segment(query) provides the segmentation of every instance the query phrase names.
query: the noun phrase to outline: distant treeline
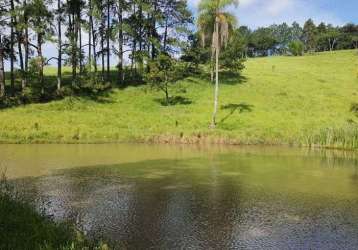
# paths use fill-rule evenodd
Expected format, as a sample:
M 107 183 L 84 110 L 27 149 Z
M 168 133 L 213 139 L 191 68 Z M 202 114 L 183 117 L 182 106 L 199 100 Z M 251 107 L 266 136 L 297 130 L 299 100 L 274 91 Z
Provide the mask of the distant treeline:
M 321 22 L 318 26 L 310 19 L 305 22 L 302 28 L 296 21 L 291 26 L 285 23 L 278 25 L 272 25 L 268 27 L 259 28 L 255 30 L 251 30 L 245 26 L 239 27 L 233 34 L 237 36 L 237 40 L 242 43 L 242 52 L 244 56 L 254 57 L 259 56 L 278 55 L 297 54 L 301 54 L 304 52 L 318 52 L 351 49 L 358 49 L 358 25 L 351 23 L 349 23 L 343 26 L 335 26 Z

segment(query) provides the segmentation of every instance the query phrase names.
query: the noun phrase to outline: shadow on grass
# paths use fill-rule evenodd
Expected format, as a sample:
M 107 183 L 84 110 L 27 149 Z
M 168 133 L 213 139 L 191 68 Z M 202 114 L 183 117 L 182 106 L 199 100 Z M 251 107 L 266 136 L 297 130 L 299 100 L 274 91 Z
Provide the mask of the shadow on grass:
M 139 73 L 131 72 L 127 69 L 123 71 L 125 80 L 120 84 L 118 73 L 115 69 L 110 70 L 109 78 L 107 82 L 105 72 L 102 79 L 100 68 L 96 75 L 93 71 L 92 76 L 97 80 L 92 84 L 90 78 L 81 77 L 79 72 L 77 73 L 78 87 L 72 87 L 72 73 L 67 70 L 62 72 L 62 87 L 61 91 L 57 91 L 57 77 L 53 70 L 48 70 L 47 75 L 45 68 L 44 87 L 37 84 L 36 79 L 29 80 L 36 83 L 36 84 L 29 84 L 31 90 L 23 96 L 21 86 L 21 78 L 17 72 L 15 75 L 16 78 L 13 90 L 10 86 L 10 74 L 6 71 L 6 89 L 7 97 L 0 101 L 0 109 L 4 109 L 32 103 L 48 103 L 56 100 L 60 100 L 67 96 L 75 96 L 99 103 L 114 103 L 110 96 L 114 89 L 124 89 L 128 87 L 137 87 L 145 84 L 142 77 Z M 226 71 L 220 72 L 220 84 L 234 85 L 238 84 L 242 84 L 247 81 L 247 78 L 237 73 Z M 164 99 L 155 100 L 163 106 L 174 105 L 189 105 L 193 103 L 190 99 L 180 96 L 175 96 L 170 98 L 169 103 Z M 194 84 L 202 84 L 204 80 L 210 84 L 210 76 L 203 71 L 202 74 L 196 74 L 191 77 L 186 78 L 187 81 Z
M 230 85 L 238 85 L 246 83 L 248 80 L 248 78 L 238 73 L 237 73 L 226 71 L 223 72 L 222 71 L 219 77 L 221 78 L 221 84 Z
M 86 100 L 102 104 L 111 104 L 115 103 L 115 102 L 111 96 L 111 93 L 113 93 L 113 89 L 110 89 L 97 93 L 85 94 L 80 94 L 76 96 L 83 98 L 85 100 Z
M 239 103 L 241 104 L 229 104 L 221 106 L 221 110 L 229 110 L 229 113 L 222 119 L 221 119 L 219 123 L 223 123 L 231 117 L 236 112 L 241 113 L 248 112 L 252 112 L 254 106 L 249 104 L 243 103 Z
M 221 71 L 219 74 L 219 84 L 230 85 L 238 85 L 246 83 L 248 80 L 248 78 L 244 76 L 239 73 L 232 72 L 228 71 Z M 201 80 L 210 81 L 210 75 L 204 74 L 202 74 L 197 77 L 201 79 Z M 191 80 L 194 82 L 195 82 L 195 80 Z
M 358 103 L 352 103 L 350 109 L 350 111 L 358 117 Z
M 184 105 L 189 105 L 193 103 L 190 99 L 185 97 L 179 96 L 172 96 L 174 97 L 169 97 L 169 102 L 167 102 L 165 98 L 161 98 L 155 99 L 155 103 L 156 102 L 163 106 L 167 106 Z

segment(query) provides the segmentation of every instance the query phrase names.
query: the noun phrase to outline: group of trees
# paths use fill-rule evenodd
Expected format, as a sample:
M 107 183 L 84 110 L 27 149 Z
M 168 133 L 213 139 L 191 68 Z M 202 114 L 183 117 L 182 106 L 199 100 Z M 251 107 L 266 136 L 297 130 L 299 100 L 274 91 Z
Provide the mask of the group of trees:
M 186 39 L 189 24 L 193 23 L 193 18 L 187 7 L 186 0 L 54 0 L 2 0 L 0 8 L 0 96 L 36 96 L 40 99 L 54 93 L 59 94 L 67 87 L 72 89 L 85 88 L 97 86 L 105 86 L 105 83 L 112 82 L 122 85 L 129 81 L 142 81 L 150 70 L 154 60 L 160 60 L 167 56 L 175 61 L 173 55 L 179 51 L 182 43 Z M 57 63 L 57 75 L 56 84 L 49 84 L 44 75 L 44 67 L 51 63 Z M 56 44 L 57 51 L 52 51 L 51 55 L 44 55 L 44 47 L 46 43 Z M 5 85 L 5 79 L 4 60 L 9 64 L 9 84 Z M 64 77 L 64 66 L 71 66 L 71 72 Z M 112 74 L 114 65 L 116 65 L 116 74 Z M 118 58 L 113 62 L 113 58 Z
M 285 23 L 278 25 L 272 25 L 268 27 L 262 27 L 255 30 L 251 30 L 245 26 L 238 27 L 234 34 L 235 38 L 241 47 L 241 53 L 243 57 L 251 57 L 275 55 L 301 55 L 305 52 L 317 52 L 338 50 L 347 49 L 358 49 L 358 25 L 350 23 L 338 28 L 330 24 L 320 23 L 317 27 L 315 23 L 310 19 L 305 22 L 302 28 L 296 21 L 291 26 Z

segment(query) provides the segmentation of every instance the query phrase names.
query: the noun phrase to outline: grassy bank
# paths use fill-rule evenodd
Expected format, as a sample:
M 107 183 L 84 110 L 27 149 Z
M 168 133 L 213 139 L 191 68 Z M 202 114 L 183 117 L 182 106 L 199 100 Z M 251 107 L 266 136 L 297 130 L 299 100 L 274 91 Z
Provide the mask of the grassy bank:
M 13 187 L 12 187 L 3 176 L 0 182 L 0 249 L 18 250 L 29 249 L 49 250 L 54 249 L 70 250 L 81 249 L 109 249 L 105 244 L 99 246 L 99 247 L 92 245 L 78 232 L 71 226 L 65 223 L 56 223 L 49 217 L 38 213 L 30 203 L 22 198 L 15 192 Z
M 278 57 L 250 59 L 246 62 L 246 68 L 240 77 L 226 73 L 222 75 L 220 98 L 219 123 L 216 130 L 208 129 L 213 103 L 213 87 L 206 77 L 191 77 L 170 88 L 170 92 L 172 96 L 173 106 L 163 106 L 163 93 L 154 91 L 147 86 L 128 87 L 124 89 L 116 89 L 96 99 L 84 98 L 70 98 L 45 104 L 35 104 L 0 111 L 0 141 L 4 143 L 92 143 L 137 141 L 146 142 L 189 143 L 270 144 L 318 145 L 322 146 L 352 148 L 357 147 L 358 129 L 358 118 L 351 108 L 358 100 L 358 57 L 356 51 L 340 51 L 332 53 L 325 53 L 300 57 Z M 48 69 L 49 75 L 54 73 L 53 69 Z

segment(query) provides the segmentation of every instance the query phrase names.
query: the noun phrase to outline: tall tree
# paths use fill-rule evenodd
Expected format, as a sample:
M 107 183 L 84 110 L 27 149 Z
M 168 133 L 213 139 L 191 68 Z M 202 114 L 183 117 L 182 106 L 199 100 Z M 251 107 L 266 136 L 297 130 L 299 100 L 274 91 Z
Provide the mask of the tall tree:
M 4 97 L 5 95 L 5 76 L 4 59 L 5 61 L 7 43 L 5 38 L 3 34 L 5 33 L 5 30 L 8 24 L 7 22 L 8 20 L 7 11 L 8 13 L 6 6 L 0 6 L 0 97 Z M 4 2 L 4 5 L 8 3 Z
M 124 12 L 127 8 L 127 4 L 125 0 L 117 0 L 116 3 L 116 7 L 117 21 L 115 22 L 116 30 L 118 34 L 118 49 L 117 53 L 118 59 L 118 85 L 122 85 L 124 80 L 123 69 L 124 61 L 123 63 L 124 45 L 124 28 L 123 22 Z
M 29 44 L 30 40 L 29 35 L 29 25 L 28 21 L 29 17 L 29 11 L 28 9 L 27 0 L 24 0 L 23 5 L 24 3 L 24 44 L 25 48 L 24 69 L 25 79 L 23 89 L 27 86 L 28 82 L 28 68 L 29 64 L 30 48 Z
M 5 43 L 6 43 L 4 38 L 1 34 L 1 31 L 0 33 L 0 97 L 4 97 L 5 95 L 5 75 L 4 62 L 6 47 Z
M 306 51 L 308 51 L 312 52 L 316 50 L 317 40 L 317 29 L 312 19 L 310 19 L 306 21 L 303 28 L 303 32 L 302 39 L 305 45 Z
M 79 41 L 81 29 L 81 14 L 84 7 L 84 1 L 80 0 L 67 0 L 66 6 L 67 22 L 67 30 L 66 35 L 69 41 L 66 51 L 69 57 L 68 61 L 72 67 L 72 85 L 74 86 L 77 82 L 77 69 L 82 59 L 82 48 L 79 47 Z
M 106 34 L 106 0 L 91 0 L 93 17 L 92 22 L 92 31 L 93 53 L 93 58 L 94 62 L 95 72 L 97 72 L 97 57 L 101 57 L 101 78 L 103 82 L 105 79 L 105 54 L 106 52 L 104 42 L 105 44 Z M 97 46 L 98 42 L 100 47 L 99 51 L 97 51 Z
M 213 32 L 213 33 L 208 35 L 211 36 L 213 54 L 215 54 L 215 74 L 216 72 L 215 83 L 214 108 L 212 118 L 211 127 L 214 128 L 216 127 L 216 119 L 218 108 L 219 84 L 219 63 L 220 49 L 225 46 L 228 41 L 230 32 L 235 24 L 235 17 L 229 13 L 225 12 L 226 8 L 231 5 L 238 6 L 238 0 L 201 0 L 199 6 L 199 30 L 201 31 L 203 38 L 203 42 L 205 42 L 207 36 L 208 26 L 214 25 Z M 213 18 L 210 16 L 214 16 L 214 24 L 212 22 Z
M 89 72 L 92 73 L 92 66 L 93 62 L 92 53 L 92 40 L 93 30 L 92 32 L 93 26 L 93 11 L 92 0 L 89 0 L 88 3 L 88 14 L 89 18 L 88 33 L 88 60 Z
M 61 89 L 62 81 L 62 22 L 63 18 L 62 15 L 63 13 L 62 4 L 61 0 L 57 0 L 57 21 L 58 43 L 58 49 L 57 68 L 57 90 L 59 90 Z
M 328 25 L 326 33 L 324 36 L 327 42 L 328 42 L 329 50 L 332 51 L 334 50 L 338 40 L 340 34 L 338 29 L 337 28 L 332 26 L 333 25 Z
M 163 46 L 163 51 L 169 51 L 171 44 L 175 44 L 177 41 L 177 36 L 184 32 L 178 32 L 178 30 L 185 31 L 187 24 L 192 23 L 192 15 L 187 8 L 186 1 L 180 0 L 168 0 L 164 2 L 162 8 L 163 22 L 164 30 L 162 46 Z
M 14 47 L 15 39 L 15 28 L 16 23 L 15 18 L 15 13 L 14 0 L 10 0 L 10 7 L 11 5 L 10 14 L 10 38 L 10 81 L 11 91 L 11 95 L 14 95 L 15 87 L 15 82 L 14 67 L 15 57 L 16 59 Z
M 112 4 L 111 0 L 107 0 L 106 7 L 107 12 L 106 15 L 107 26 L 106 27 L 106 49 L 107 63 L 106 80 L 109 81 L 110 79 L 110 54 L 111 56 L 110 49 L 111 28 L 111 10 Z
M 37 56 L 36 60 L 39 72 L 39 83 L 41 87 L 41 94 L 44 94 L 44 69 L 45 61 L 43 53 L 43 46 L 46 40 L 52 36 L 53 29 L 52 31 L 52 24 L 53 16 L 50 10 L 48 9 L 49 3 L 47 0 L 33 0 L 30 5 L 29 8 L 31 15 L 29 15 L 29 23 L 36 34 L 37 45 L 31 44 L 37 51 Z
M 291 26 L 291 34 L 290 41 L 296 41 L 301 40 L 302 36 L 303 30 L 299 23 L 295 22 L 293 22 Z
M 18 60 L 20 67 L 21 85 L 23 90 L 25 87 L 25 81 L 26 75 L 25 77 L 24 61 L 22 49 L 23 39 L 23 35 L 25 10 L 24 5 L 19 5 L 18 3 L 15 7 L 13 1 L 12 2 L 13 23 L 14 24 L 16 37 L 17 49 Z

